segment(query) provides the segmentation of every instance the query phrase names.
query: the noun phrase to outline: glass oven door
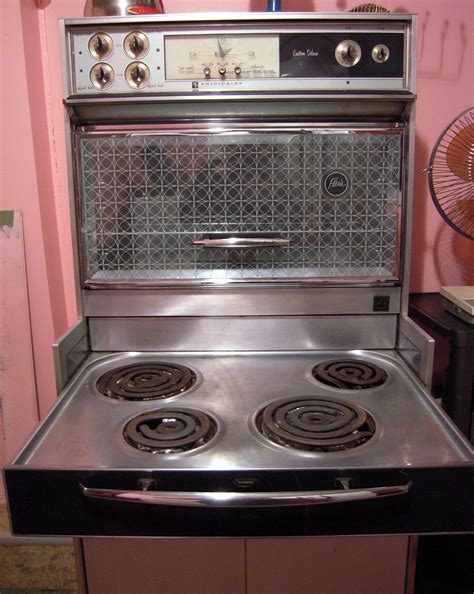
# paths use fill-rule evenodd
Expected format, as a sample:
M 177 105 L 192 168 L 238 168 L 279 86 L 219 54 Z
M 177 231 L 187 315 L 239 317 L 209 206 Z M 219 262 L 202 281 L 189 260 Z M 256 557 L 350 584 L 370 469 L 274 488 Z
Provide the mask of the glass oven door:
M 399 279 L 402 150 L 404 130 L 399 128 L 333 128 L 284 126 L 257 129 L 249 125 L 227 128 L 195 127 L 191 129 L 157 127 L 146 131 L 126 130 L 78 132 L 75 137 L 79 194 L 78 208 L 82 278 L 84 286 L 212 284 L 239 282 L 302 282 L 365 283 L 395 282 Z

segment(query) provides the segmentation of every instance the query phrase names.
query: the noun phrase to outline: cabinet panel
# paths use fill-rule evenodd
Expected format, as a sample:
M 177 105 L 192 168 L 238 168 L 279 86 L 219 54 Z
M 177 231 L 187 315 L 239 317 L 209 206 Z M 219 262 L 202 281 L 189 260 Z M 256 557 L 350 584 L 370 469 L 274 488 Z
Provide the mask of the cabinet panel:
M 261 539 L 247 541 L 247 594 L 368 594 L 403 594 L 405 590 L 405 580 L 409 538 L 403 537 L 355 537 L 333 538 Z
M 188 594 L 192 593 L 207 594 L 245 594 L 245 541 L 234 539 L 225 540 L 211 539 L 121 539 L 85 538 L 83 544 L 88 590 L 88 594 Z

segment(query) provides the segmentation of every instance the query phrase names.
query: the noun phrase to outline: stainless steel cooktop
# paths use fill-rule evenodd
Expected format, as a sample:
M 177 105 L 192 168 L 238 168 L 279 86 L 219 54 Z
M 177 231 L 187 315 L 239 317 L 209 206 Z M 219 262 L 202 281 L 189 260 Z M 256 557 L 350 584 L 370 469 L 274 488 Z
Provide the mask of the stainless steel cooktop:
M 445 416 L 428 396 L 419 382 L 405 366 L 396 352 L 331 351 L 314 353 L 287 352 L 283 353 L 251 352 L 243 354 L 161 353 L 127 353 L 93 354 L 63 394 L 62 399 L 16 462 L 33 468 L 136 469 L 276 470 L 345 467 L 356 468 L 425 467 L 465 463 L 472 456 Z M 374 429 L 373 436 L 354 448 L 340 451 L 309 451 L 284 446 L 262 435 L 257 426 L 259 413 L 277 401 L 292 399 L 313 402 L 312 398 L 366 412 Z M 172 396 L 141 401 L 120 399 L 101 393 L 104 378 L 109 377 L 119 368 L 150 364 L 157 361 L 165 362 L 172 368 L 192 370 L 191 382 Z M 159 430 L 162 434 L 181 437 L 187 421 L 183 415 L 191 414 L 191 423 L 202 422 L 202 415 L 210 419 L 212 428 L 209 440 L 189 451 L 150 451 L 139 449 L 124 438 L 124 428 L 135 419 L 165 411 L 165 423 Z M 368 362 L 385 377 L 383 384 L 367 389 L 336 388 L 314 378 L 314 367 L 337 358 L 357 363 Z M 156 379 L 144 372 L 141 377 L 144 394 Z M 309 411 L 309 423 L 320 423 L 320 413 Z

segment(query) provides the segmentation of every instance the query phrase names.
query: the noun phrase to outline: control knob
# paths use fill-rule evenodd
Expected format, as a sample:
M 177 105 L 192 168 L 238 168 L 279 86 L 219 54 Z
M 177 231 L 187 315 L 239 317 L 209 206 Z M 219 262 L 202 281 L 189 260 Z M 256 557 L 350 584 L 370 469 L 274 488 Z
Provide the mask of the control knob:
M 206 78 L 209 78 L 211 74 L 211 69 L 209 67 L 205 67 L 203 71 L 204 74 Z
M 222 79 L 223 77 L 224 79 L 226 72 L 226 68 L 222 66 L 220 68 L 219 66 L 218 72 Z
M 97 89 L 101 90 L 105 90 L 109 88 L 113 84 L 115 77 L 115 73 L 113 69 L 109 64 L 105 63 L 98 63 L 90 70 L 90 78 L 91 82 Z
M 133 62 L 129 64 L 125 71 L 125 77 L 126 81 L 132 88 L 137 89 L 142 88 L 148 84 L 150 77 L 150 71 L 147 65 L 141 62 Z
M 112 54 L 113 50 L 113 43 L 112 39 L 108 34 L 100 32 L 95 34 L 89 39 L 88 48 L 91 55 L 96 59 L 100 59 L 102 60 L 108 58 Z
M 387 46 L 383 44 L 378 44 L 373 48 L 372 53 L 372 59 L 378 63 L 383 63 L 387 61 L 389 57 L 390 53 L 390 52 Z
M 335 56 L 338 63 L 342 66 L 347 67 L 351 67 L 356 65 L 360 60 L 362 53 L 360 46 L 358 43 L 352 40 L 344 40 L 337 45 L 335 52 Z
M 147 36 L 143 33 L 138 31 L 139 32 L 133 32 L 129 34 L 125 37 L 124 44 L 124 49 L 127 55 L 131 58 L 135 59 L 140 58 L 144 56 L 148 53 L 149 49 L 149 40 Z

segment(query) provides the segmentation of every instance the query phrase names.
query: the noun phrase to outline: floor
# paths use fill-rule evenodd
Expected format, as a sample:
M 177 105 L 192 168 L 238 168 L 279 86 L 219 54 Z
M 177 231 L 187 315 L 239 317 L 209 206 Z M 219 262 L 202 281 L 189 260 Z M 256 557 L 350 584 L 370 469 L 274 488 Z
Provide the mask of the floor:
M 29 541 L 27 545 L 8 542 L 10 536 L 5 499 L 0 497 L 0 535 L 2 544 L 0 546 L 0 594 L 76 594 L 78 589 L 73 545 L 55 545 L 43 544 L 43 540 L 39 544 Z

